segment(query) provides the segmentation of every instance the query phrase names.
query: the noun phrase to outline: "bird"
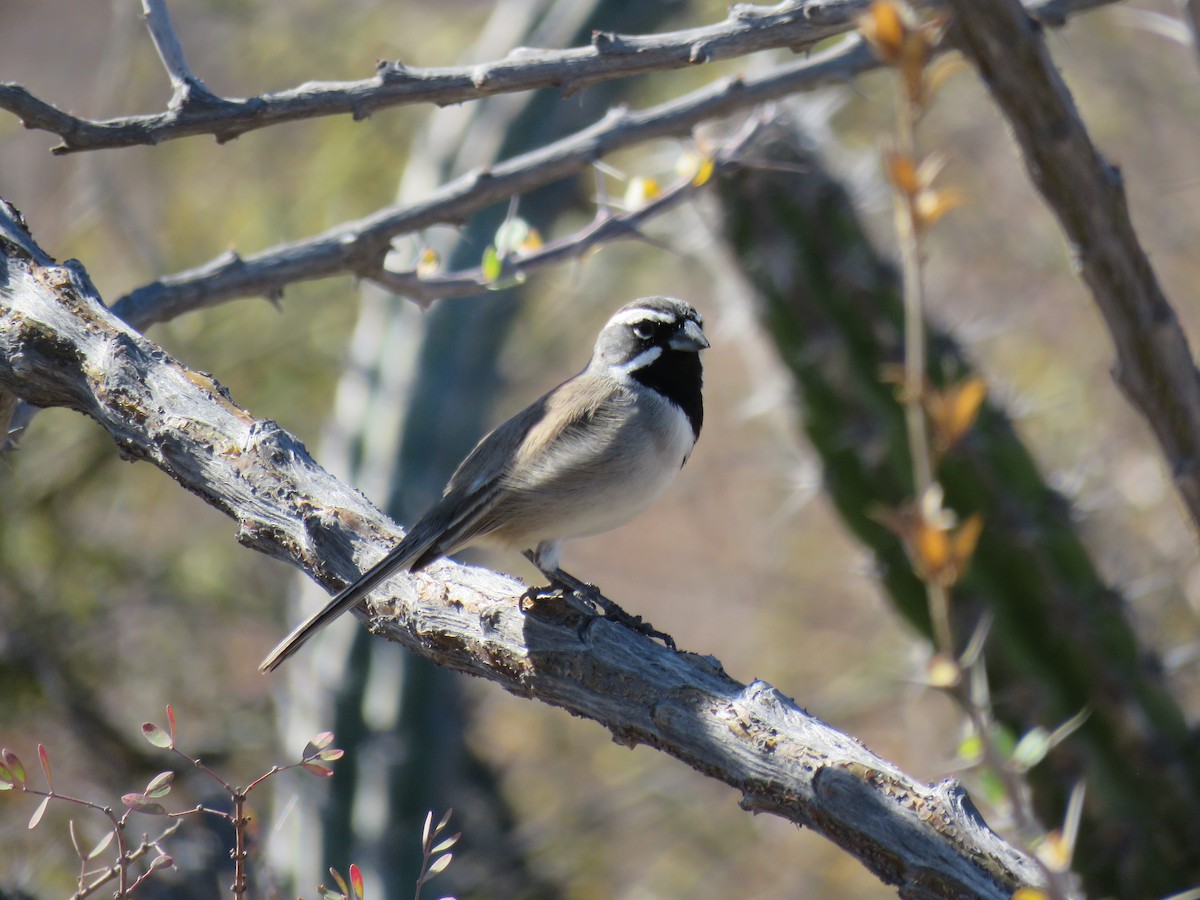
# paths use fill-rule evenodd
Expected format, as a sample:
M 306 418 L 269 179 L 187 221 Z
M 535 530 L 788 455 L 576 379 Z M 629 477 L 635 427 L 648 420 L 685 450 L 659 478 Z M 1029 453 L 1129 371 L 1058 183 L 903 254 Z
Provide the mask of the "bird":
M 559 569 L 561 546 L 566 540 L 599 534 L 623 525 L 647 508 L 687 461 L 700 434 L 703 418 L 701 350 L 709 348 L 701 316 L 689 302 L 657 295 L 636 300 L 619 308 L 600 330 L 588 365 L 484 436 L 456 469 L 443 493 L 390 552 L 284 638 L 260 664 L 260 671 L 271 672 L 322 628 L 360 602 L 395 572 L 418 570 L 469 545 L 485 543 L 522 551 L 550 581 L 573 589 L 585 585 Z

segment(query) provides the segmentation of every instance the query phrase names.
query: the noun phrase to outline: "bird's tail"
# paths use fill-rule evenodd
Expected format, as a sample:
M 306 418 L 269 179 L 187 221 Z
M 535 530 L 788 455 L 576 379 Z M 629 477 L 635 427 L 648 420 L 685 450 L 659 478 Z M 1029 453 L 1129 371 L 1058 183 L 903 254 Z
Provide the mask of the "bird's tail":
M 260 664 L 259 669 L 263 673 L 272 671 L 293 654 L 314 635 L 335 619 L 356 605 L 390 576 L 412 562 L 427 546 L 427 541 L 411 541 L 406 538 L 382 559 L 334 597 L 320 610 L 301 623 L 272 650 Z

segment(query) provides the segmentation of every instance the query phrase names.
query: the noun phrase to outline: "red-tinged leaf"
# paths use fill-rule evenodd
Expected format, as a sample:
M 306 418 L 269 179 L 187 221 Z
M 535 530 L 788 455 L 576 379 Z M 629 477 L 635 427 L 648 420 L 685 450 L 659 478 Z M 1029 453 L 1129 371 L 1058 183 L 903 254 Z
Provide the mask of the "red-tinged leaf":
M 47 750 L 44 745 L 39 743 L 38 748 L 39 759 L 48 785 L 53 791 L 52 782 L 52 772 Z
M 302 755 L 302 759 L 308 759 L 316 757 L 320 752 L 330 746 L 334 738 L 334 733 L 330 731 L 326 731 L 319 734 L 305 745 Z
M 169 703 L 166 707 L 167 717 L 168 715 L 169 730 L 172 746 L 174 746 L 176 731 L 176 724 L 175 717 L 172 706 Z
M 110 830 L 106 833 L 88 853 L 85 859 L 90 860 L 94 859 L 104 852 L 115 836 L 115 832 Z
M 344 750 L 337 748 L 330 748 L 320 751 L 317 755 L 317 759 L 328 762 L 335 761 L 342 758 L 344 755 Z
M 173 771 L 164 771 L 152 779 L 144 790 L 144 795 L 149 798 L 157 799 L 164 797 L 170 793 L 171 788 L 175 774 Z
M 173 747 L 173 739 L 169 733 L 153 723 L 144 723 L 142 726 L 142 732 L 146 739 L 154 746 L 164 749 L 168 749 Z
M 129 793 L 122 796 L 122 803 L 127 807 L 134 811 L 148 815 L 160 816 L 166 814 L 166 810 L 161 804 L 142 794 L 138 793 Z
M 355 864 L 351 864 L 349 870 L 350 882 L 357 900 L 363 900 L 365 891 L 364 881 L 359 867 Z
M 43 798 L 31 817 L 27 826 L 29 830 L 33 830 L 40 822 L 49 804 L 51 797 L 48 796 Z
M 22 763 L 16 753 L 7 748 L 3 748 L 0 752 L 5 767 L 7 771 L 11 776 L 13 783 L 23 786 L 26 784 L 26 773 Z
M 330 768 L 317 762 L 306 761 L 301 764 L 304 769 L 312 774 L 322 777 L 331 777 L 334 771 Z
M 147 870 L 149 872 L 159 869 L 171 868 L 174 864 L 173 858 L 168 854 L 163 853 L 153 859 L 150 863 Z

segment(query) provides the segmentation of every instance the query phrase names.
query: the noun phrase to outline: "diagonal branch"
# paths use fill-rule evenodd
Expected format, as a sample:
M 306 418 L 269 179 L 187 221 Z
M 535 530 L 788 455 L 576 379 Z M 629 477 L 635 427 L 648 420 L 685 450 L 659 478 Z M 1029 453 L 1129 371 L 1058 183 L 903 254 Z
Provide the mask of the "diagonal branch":
M 1115 379 L 1126 395 L 1148 422 L 1172 471 L 1174 482 L 1195 524 L 1200 526 L 1200 383 L 1187 340 L 1132 225 L 1120 170 L 1108 162 L 1093 144 L 1063 80 L 1055 68 L 1036 24 L 1016 0 L 947 0 L 956 15 L 956 41 L 972 59 L 1010 125 L 1024 155 L 1030 176 L 1057 218 L 1070 244 L 1079 270 L 1105 320 L 1116 351 Z
M 561 50 L 518 48 L 503 59 L 472 66 L 421 68 L 381 62 L 372 78 L 346 82 L 310 82 L 285 90 L 240 99 L 213 96 L 188 69 L 166 17 L 165 0 L 142 0 L 148 7 L 148 25 L 176 89 L 172 101 L 164 112 L 99 120 L 77 117 L 32 94 L 17 82 L 0 82 L 0 107 L 19 117 L 27 128 L 46 131 L 63 139 L 54 154 L 143 145 L 208 133 L 223 143 L 248 132 L 280 123 L 348 113 L 357 121 L 383 109 L 419 103 L 455 104 L 503 93 L 552 88 L 571 93 L 601 81 L 687 67 L 771 49 L 801 50 L 854 28 L 856 17 L 866 9 L 870 0 L 785 0 L 774 6 L 734 5 L 723 22 L 669 33 L 641 36 L 596 32 L 590 46 Z M 1061 24 L 1070 13 L 1110 3 L 1116 0 L 1030 0 L 1029 5 L 1048 24 Z
M 517 604 L 523 585 L 505 576 L 444 561 L 418 574 L 394 579 L 392 598 L 372 606 L 371 629 L 440 665 L 486 678 L 518 696 L 539 700 L 601 722 L 623 745 L 647 744 L 734 788 L 748 810 L 771 812 L 824 834 L 861 860 L 872 872 L 910 898 L 972 897 L 1006 899 L 1020 887 L 1039 883 L 1036 866 L 989 830 L 955 781 L 926 786 L 798 707 L 766 682 L 738 683 L 711 658 L 671 651 L 602 619 L 583 620 L 563 604 L 525 615 Z M 127 457 L 148 461 L 239 523 L 239 542 L 298 566 L 329 588 L 337 588 L 400 536 L 400 531 L 359 494 L 321 469 L 298 441 L 273 422 L 253 419 L 209 376 L 187 369 L 106 309 L 79 264 L 51 265 L 0 203 L 0 252 L 0 387 L 38 405 L 70 407 L 100 422 Z

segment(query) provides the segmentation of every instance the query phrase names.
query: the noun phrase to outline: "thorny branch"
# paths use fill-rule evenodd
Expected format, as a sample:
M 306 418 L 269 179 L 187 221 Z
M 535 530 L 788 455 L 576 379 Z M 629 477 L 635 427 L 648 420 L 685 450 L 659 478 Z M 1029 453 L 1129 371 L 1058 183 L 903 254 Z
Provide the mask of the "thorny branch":
M 493 681 L 516 695 L 560 706 L 605 725 L 622 744 L 647 744 L 740 791 L 746 809 L 771 812 L 828 836 L 906 898 L 1009 898 L 1018 887 L 1038 885 L 1040 876 L 1032 861 L 991 832 L 955 781 L 926 786 L 809 714 L 767 683 L 737 683 L 711 658 L 669 650 L 604 619 L 585 619 L 566 604 L 549 603 L 536 613 L 522 613 L 518 600 L 524 585 L 496 573 L 442 561 L 414 575 L 392 580 L 394 595 L 372 609 L 372 630 L 439 664 Z M 0 387 L 38 405 L 70 407 L 100 422 L 128 458 L 147 460 L 239 523 L 239 542 L 298 566 L 327 587 L 338 587 L 399 537 L 401 531 L 359 494 L 321 469 L 292 435 L 238 407 L 211 377 L 186 368 L 106 309 L 80 264 L 54 265 L 1 203 Z
M 382 109 L 419 103 L 455 104 L 503 93 L 554 87 L 568 94 L 604 80 L 686 67 L 772 49 L 804 50 L 828 38 L 851 30 L 870 0 L 786 0 L 774 6 L 734 5 L 723 22 L 664 34 L 638 36 L 596 32 L 590 46 L 563 50 L 517 48 L 504 59 L 468 66 L 421 68 L 394 62 L 380 62 L 373 77 L 351 82 L 310 82 L 285 90 L 244 98 L 221 98 L 210 93 L 188 68 L 166 13 L 165 0 L 143 0 L 148 23 L 175 90 L 167 109 L 159 113 L 95 120 L 75 116 L 32 94 L 17 82 L 0 83 L 0 107 L 19 117 L 27 128 L 49 132 L 63 139 L 54 154 L 159 143 L 183 137 L 210 134 L 222 143 L 254 130 L 290 121 L 350 113 L 358 121 Z M 1110 3 L 1116 0 L 1031 0 L 1029 9 L 1049 24 L 1059 24 L 1069 13 Z

